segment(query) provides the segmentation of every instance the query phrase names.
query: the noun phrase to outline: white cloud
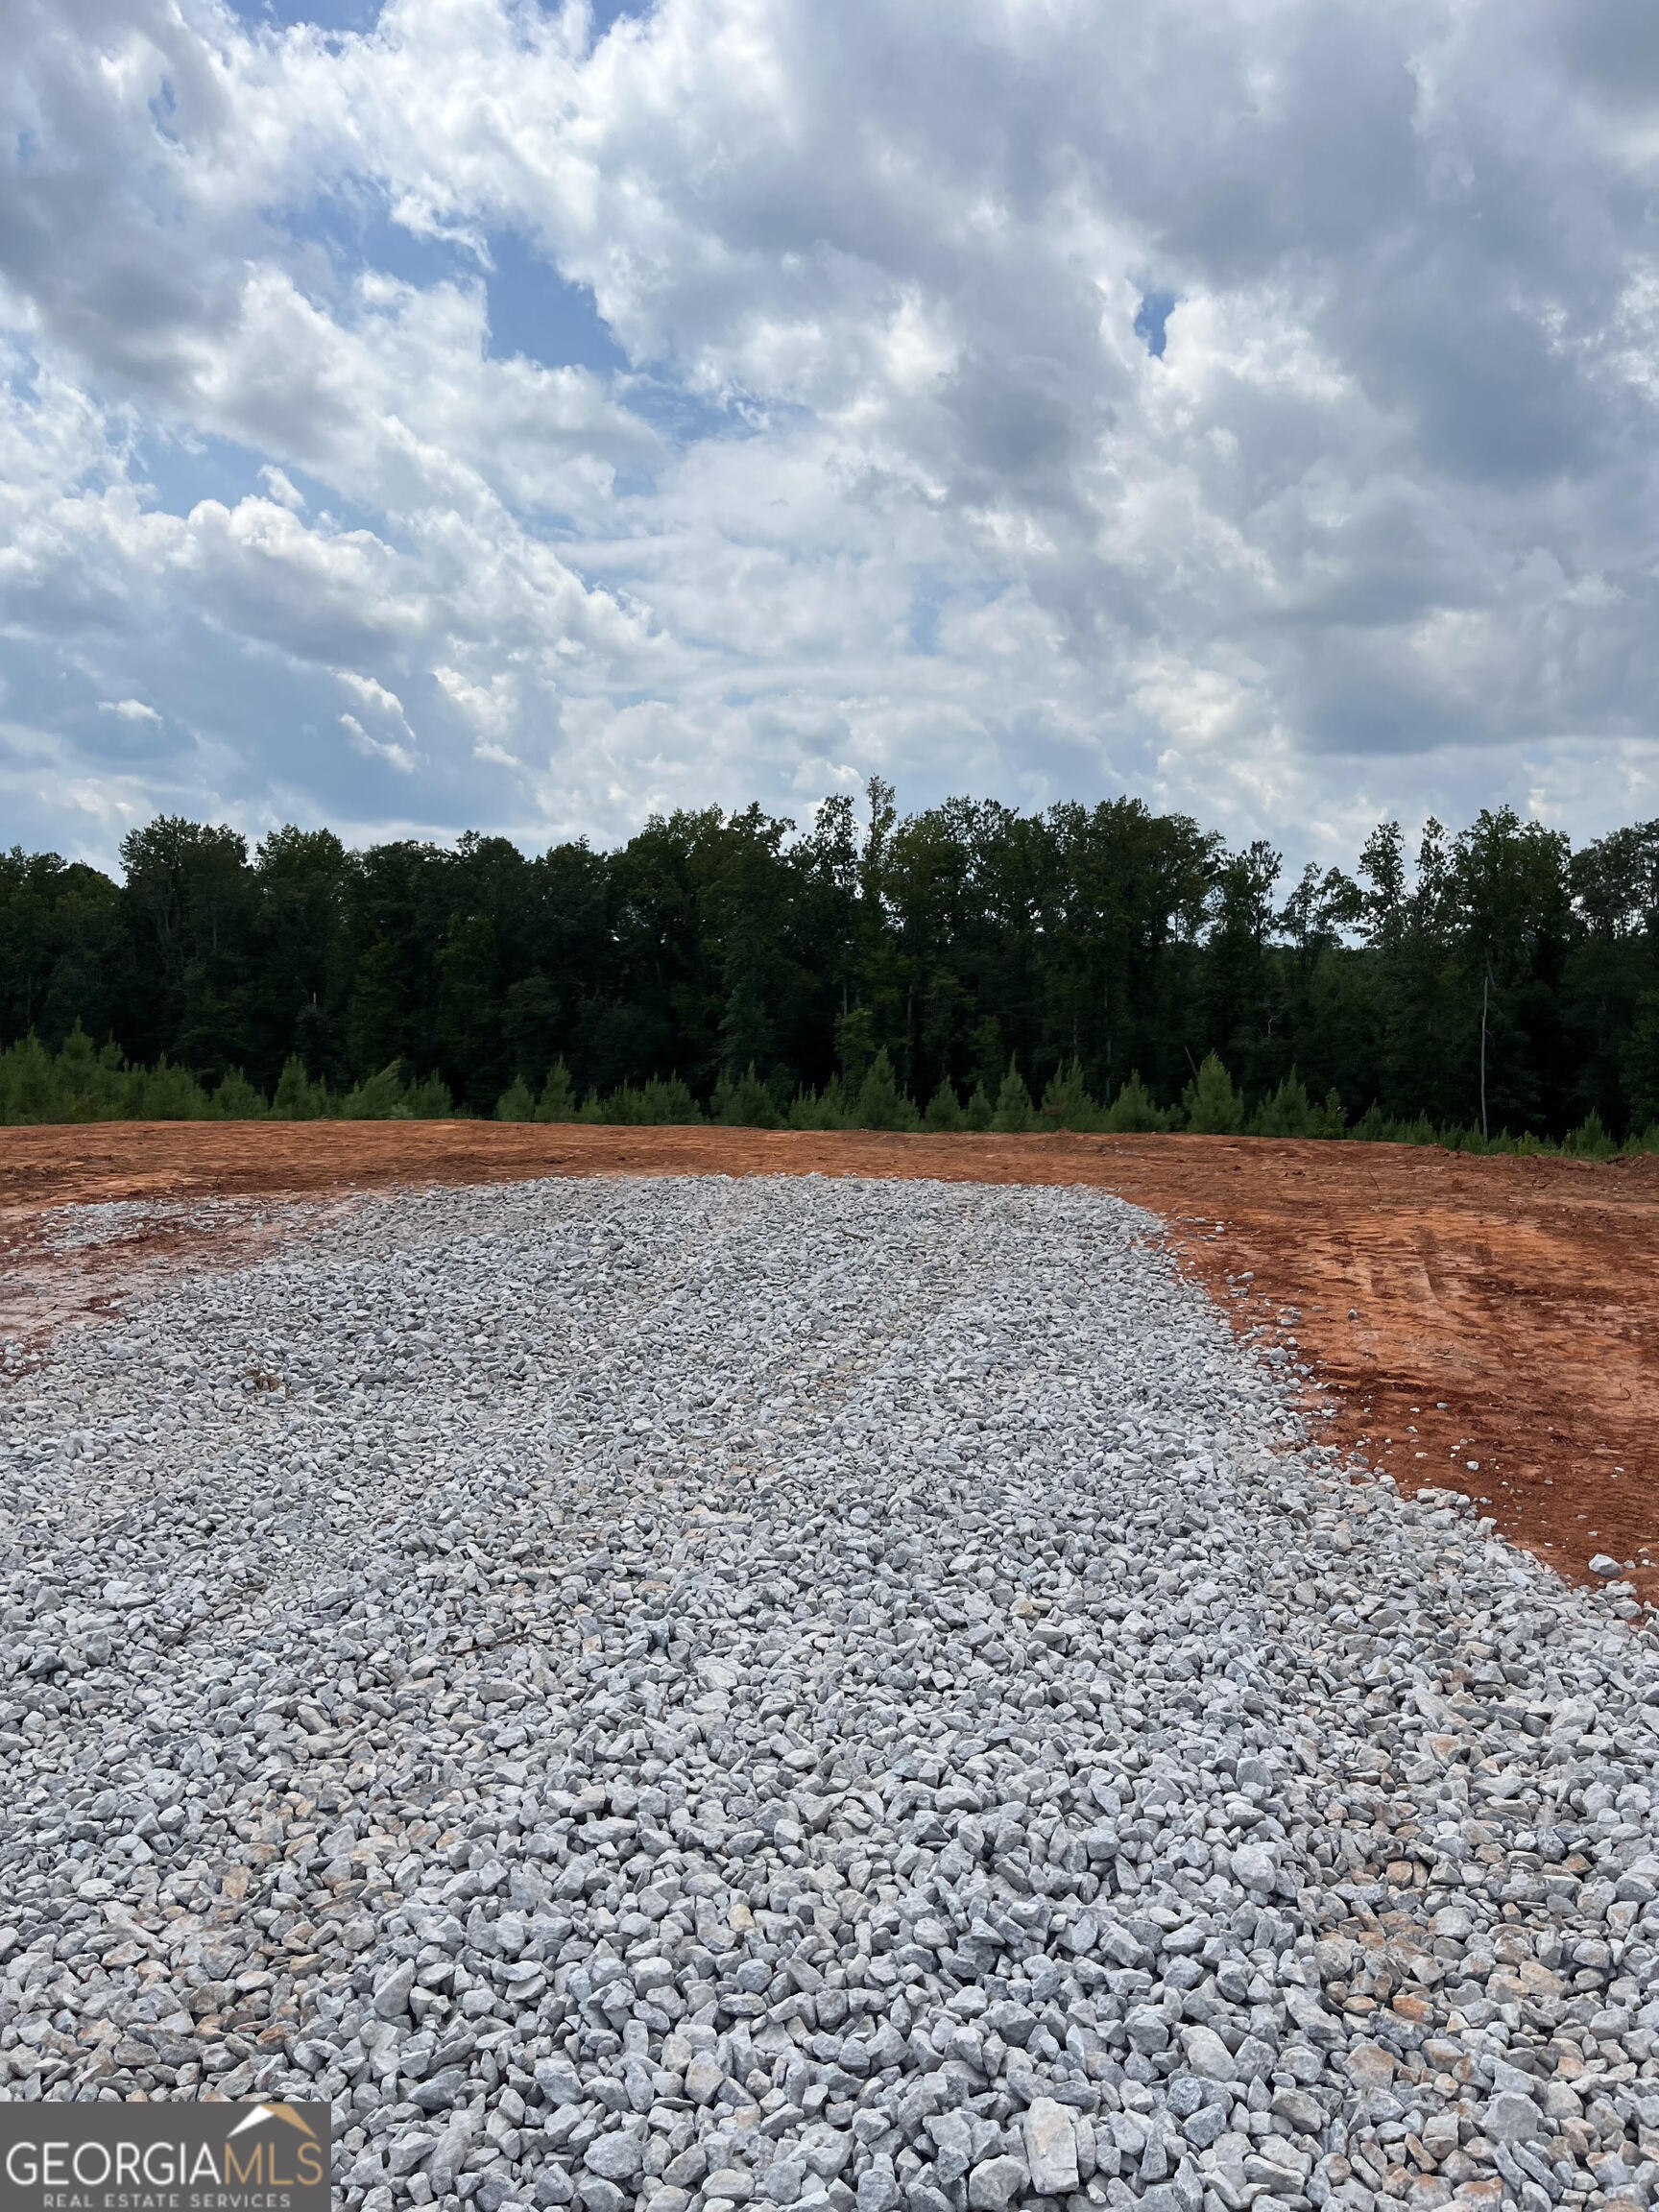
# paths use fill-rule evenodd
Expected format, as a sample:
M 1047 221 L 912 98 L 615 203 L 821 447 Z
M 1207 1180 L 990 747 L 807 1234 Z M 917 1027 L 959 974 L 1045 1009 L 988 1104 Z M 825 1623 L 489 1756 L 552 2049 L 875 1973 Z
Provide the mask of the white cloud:
M 283 469 L 272 464 L 261 466 L 258 472 L 260 481 L 264 484 L 272 498 L 294 513 L 302 515 L 307 503 L 303 496 Z
M 1630 82 L 1637 0 L 1570 10 L 1552 0 L 1138 0 L 796 10 L 778 0 L 667 0 L 590 46 L 584 12 L 492 0 L 389 0 L 369 36 L 252 28 L 210 0 L 89 0 L 74 13 L 21 0 L 0 100 L 10 148 L 0 179 L 0 571 L 9 710 L 63 751 L 68 775 L 266 821 L 278 813 L 458 826 L 614 835 L 655 805 L 759 797 L 790 812 L 878 765 L 914 801 L 969 785 L 1028 804 L 1121 788 L 1334 857 L 1375 811 L 1528 802 L 1582 834 L 1645 803 L 1659 774 L 1654 474 L 1659 261 L 1647 219 L 1659 146 Z M 630 362 L 614 373 L 565 357 L 583 286 Z M 1174 299 L 1157 360 L 1133 327 L 1146 292 Z
M 349 712 L 342 712 L 338 718 L 340 726 L 346 730 L 349 741 L 354 749 L 368 757 L 385 762 L 402 774 L 411 775 L 415 772 L 416 762 L 412 753 L 399 742 L 373 737 L 357 718 Z
M 366 706 L 396 718 L 404 728 L 408 727 L 401 700 L 397 695 L 375 681 L 357 672 L 337 668 L 334 672 L 337 679 Z

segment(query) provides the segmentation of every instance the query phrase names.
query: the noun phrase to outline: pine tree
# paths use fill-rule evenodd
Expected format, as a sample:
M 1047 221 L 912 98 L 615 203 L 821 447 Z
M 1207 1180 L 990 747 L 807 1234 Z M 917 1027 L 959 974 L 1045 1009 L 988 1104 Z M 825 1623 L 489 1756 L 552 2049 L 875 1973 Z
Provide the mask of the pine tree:
M 1599 1111 L 1592 1108 L 1584 1122 L 1564 1139 L 1561 1149 L 1565 1155 L 1577 1158 L 1600 1159 L 1611 1156 L 1618 1148 L 1607 1133 Z
M 1334 1139 L 1343 1137 L 1347 1131 L 1347 1118 L 1340 1096 L 1335 1088 L 1332 1087 L 1328 1092 L 1322 1106 L 1314 1110 L 1312 1134 L 1320 1138 Z
M 850 1093 L 856 1094 L 875 1056 L 875 1016 L 869 1007 L 860 1006 L 850 1009 L 835 1022 L 835 1052 L 843 1083 Z
M 1243 1124 L 1243 1100 L 1218 1055 L 1212 1051 L 1200 1066 L 1195 1081 L 1187 1086 L 1182 1095 L 1189 1129 L 1198 1134 L 1237 1134 Z
M 854 1100 L 849 1096 L 845 1083 L 838 1073 L 831 1075 L 818 1100 L 818 1109 L 823 1118 L 818 1125 L 826 1129 L 843 1129 L 854 1126 Z
M 208 1118 L 208 1100 L 200 1083 L 188 1070 L 171 1064 L 163 1054 L 153 1070 L 141 1074 L 133 1105 L 133 1118 L 148 1120 L 189 1120 Z
M 0 1059 L 0 1111 L 8 1123 L 30 1123 L 60 1119 L 63 1104 L 56 1063 L 32 1030 L 27 1037 L 12 1045 Z
M 960 1132 L 968 1125 L 962 1105 L 954 1089 L 948 1078 L 942 1078 L 926 1110 L 925 1122 L 928 1130 L 942 1133 Z
M 226 1070 L 210 1101 L 210 1111 L 214 1118 L 242 1120 L 265 1118 L 267 1111 L 265 1098 L 247 1078 L 243 1070 L 238 1068 Z
M 78 1018 L 70 1034 L 58 1053 L 54 1077 L 59 1102 L 51 1118 L 68 1120 L 84 1120 L 98 1118 L 101 1095 L 108 1086 L 100 1080 L 104 1072 L 97 1052 Z
M 1099 1127 L 1099 1110 L 1086 1089 L 1081 1062 L 1074 1058 L 1070 1064 L 1060 1070 L 1051 1078 L 1045 1092 L 1041 1109 L 1043 1122 L 1053 1128 L 1073 1131 L 1090 1131 Z
M 299 1053 L 290 1055 L 284 1064 L 277 1083 L 271 1109 L 272 1118 L 284 1120 L 304 1120 L 322 1117 L 326 1111 L 326 1086 L 312 1083 L 308 1077 L 304 1062 Z
M 889 1053 L 884 1046 L 875 1056 L 861 1085 L 854 1117 L 855 1127 L 878 1130 L 910 1130 L 916 1127 L 918 1118 L 912 1103 L 899 1091 Z
M 601 1118 L 610 1125 L 624 1126 L 687 1125 L 700 1123 L 703 1118 L 687 1086 L 678 1075 L 666 1080 L 655 1075 L 642 1086 L 621 1086 L 603 1100 Z
M 577 1099 L 569 1070 L 562 1055 L 548 1073 L 541 1095 L 536 1104 L 534 1118 L 539 1122 L 569 1122 L 577 1119 Z
M 1137 1070 L 1133 1070 L 1102 1117 L 1100 1126 L 1110 1133 L 1149 1133 L 1163 1130 L 1167 1124 L 1167 1118 L 1156 1105 Z
M 780 1125 L 781 1118 L 771 1093 L 757 1075 L 755 1064 L 751 1062 L 740 1078 L 735 1081 L 723 1077 L 716 1087 L 713 1103 L 713 1118 L 728 1125 L 773 1128 Z
M 1011 1056 L 1006 1073 L 1002 1079 L 991 1123 L 992 1130 L 998 1133 L 1028 1133 L 1035 1125 L 1034 1110 L 1027 1087 L 1019 1072 L 1015 1059 Z
M 987 1132 L 993 1125 L 994 1105 L 983 1083 L 976 1082 L 964 1112 L 964 1118 L 968 1130 L 977 1133 Z
M 340 1111 L 342 1118 L 349 1119 L 408 1118 L 400 1062 L 395 1060 L 352 1089 L 342 1101 Z
M 445 1081 L 435 1070 L 410 1087 L 401 1101 L 400 1111 L 402 1118 L 427 1119 L 451 1118 L 456 1112 L 453 1096 Z
M 821 1094 L 805 1087 L 798 1092 L 788 1110 L 785 1124 L 791 1128 L 805 1130 L 833 1130 L 854 1125 L 854 1118 L 839 1077 L 833 1075 Z
M 664 1080 L 654 1076 L 643 1088 L 640 1096 L 641 1121 L 655 1125 L 693 1125 L 701 1123 L 703 1117 L 689 1089 L 683 1079 L 676 1075 Z
M 1262 1102 L 1251 1124 L 1252 1134 L 1273 1138 L 1300 1138 L 1314 1135 L 1314 1111 L 1296 1070 L 1292 1070 L 1271 1095 Z
M 517 1073 L 507 1090 L 498 1099 L 495 1109 L 495 1120 L 502 1122 L 529 1122 L 535 1118 L 536 1100 L 521 1073 Z

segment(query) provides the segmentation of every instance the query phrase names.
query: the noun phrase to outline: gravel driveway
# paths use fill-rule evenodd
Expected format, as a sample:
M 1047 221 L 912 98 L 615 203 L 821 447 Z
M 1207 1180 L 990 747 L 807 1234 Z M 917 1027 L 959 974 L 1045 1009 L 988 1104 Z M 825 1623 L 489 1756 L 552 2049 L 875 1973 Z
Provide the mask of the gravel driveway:
M 1438 1493 L 1407 1504 L 1304 1443 L 1275 1366 L 1250 1358 L 1155 1246 L 1147 1217 L 1099 1191 L 843 1181 L 703 1179 L 537 1184 L 366 1199 L 342 1222 L 293 1212 L 287 1243 L 256 1266 L 158 1288 L 97 1331 L 70 1332 L 0 1404 L 0 2097 L 332 2097 L 339 2203 L 704 2212 L 754 2202 L 863 2212 L 991 2212 L 1038 2200 L 1230 2212 L 1241 2206 L 1649 2203 L 1658 2181 L 1659 1657 L 1623 1588 L 1574 1592 Z M 131 1232 L 130 1208 L 77 1215 L 82 1242 Z

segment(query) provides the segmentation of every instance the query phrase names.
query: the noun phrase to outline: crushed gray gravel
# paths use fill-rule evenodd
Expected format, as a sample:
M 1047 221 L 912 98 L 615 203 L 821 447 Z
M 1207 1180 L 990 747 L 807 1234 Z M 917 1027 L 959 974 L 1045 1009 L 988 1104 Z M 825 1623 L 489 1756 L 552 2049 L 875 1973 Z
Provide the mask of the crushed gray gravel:
M 1241 1350 L 1125 1205 L 1096 1191 L 716 1178 L 548 1184 L 374 1198 L 243 1270 L 156 1287 L 98 1331 L 64 1332 L 0 1406 L 0 2098 L 282 2095 L 334 2100 L 337 2203 L 726 2212 L 746 2204 L 880 2212 L 987 2212 L 1031 2203 L 1238 2212 L 1240 2206 L 1648 2204 L 1658 2181 L 1659 1656 L 1623 1584 L 1579 1593 L 1503 1544 L 1452 1495 L 1406 1502 L 1306 1442 L 1276 1369 Z

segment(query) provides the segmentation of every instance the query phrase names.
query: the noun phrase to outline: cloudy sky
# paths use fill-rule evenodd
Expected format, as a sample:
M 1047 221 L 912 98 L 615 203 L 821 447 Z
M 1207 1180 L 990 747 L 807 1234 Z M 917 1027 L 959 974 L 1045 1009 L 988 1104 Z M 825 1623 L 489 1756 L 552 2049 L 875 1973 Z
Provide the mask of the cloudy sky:
M 0 839 L 108 860 L 125 827 L 163 808 L 262 830 L 287 819 L 367 834 L 624 835 L 655 807 L 755 799 L 791 815 L 879 770 L 910 806 L 963 790 L 1027 805 L 1127 791 L 1302 857 L 1346 857 L 1380 814 L 1463 820 L 1503 800 L 1581 835 L 1658 809 L 1659 10 L 1627 0 L 663 0 L 642 12 L 496 0 L 0 0 L 9 65 L 0 76 Z

